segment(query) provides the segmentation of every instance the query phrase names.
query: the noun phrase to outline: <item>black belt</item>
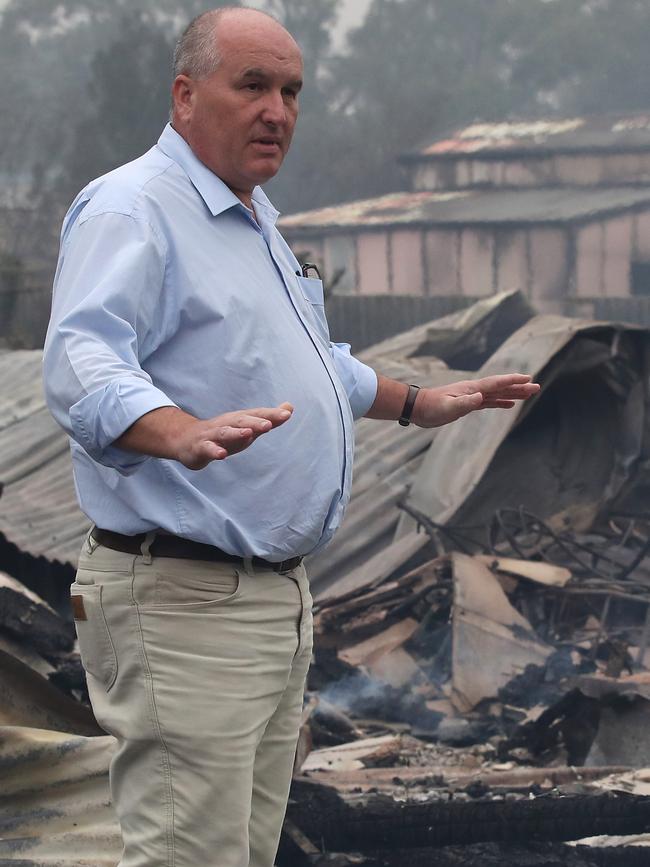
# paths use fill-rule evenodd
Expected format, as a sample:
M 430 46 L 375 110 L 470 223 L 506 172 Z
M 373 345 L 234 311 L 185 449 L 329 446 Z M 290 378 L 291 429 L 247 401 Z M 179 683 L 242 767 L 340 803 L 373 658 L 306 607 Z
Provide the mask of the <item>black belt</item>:
M 149 547 L 150 554 L 154 557 L 168 557 L 203 561 L 236 563 L 243 567 L 245 566 L 244 558 L 223 551 L 215 546 L 186 539 L 165 533 L 161 533 L 154 538 Z M 141 553 L 141 547 L 147 535 L 143 533 L 131 536 L 95 527 L 91 532 L 91 537 L 100 544 L 113 550 L 137 555 Z M 279 573 L 289 572 L 300 565 L 303 558 L 298 556 L 279 562 L 272 562 L 256 556 L 249 559 L 253 566 L 270 569 Z

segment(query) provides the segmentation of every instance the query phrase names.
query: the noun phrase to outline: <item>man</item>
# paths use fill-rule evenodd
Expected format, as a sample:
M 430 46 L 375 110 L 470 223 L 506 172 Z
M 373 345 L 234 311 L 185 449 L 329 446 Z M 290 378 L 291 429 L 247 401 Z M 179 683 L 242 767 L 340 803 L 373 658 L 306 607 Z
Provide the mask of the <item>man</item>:
M 95 525 L 82 550 L 72 602 L 92 702 L 99 723 L 117 737 L 118 749 L 111 767 L 112 792 L 124 839 L 123 867 L 247 867 L 272 867 L 288 793 L 305 677 L 311 653 L 311 603 L 302 557 L 327 543 L 340 523 L 349 494 L 353 451 L 353 418 L 366 416 L 434 427 L 485 407 L 506 408 L 537 391 L 527 376 L 507 375 L 439 389 L 415 388 L 379 376 L 328 339 L 320 282 L 307 277 L 275 228 L 276 212 L 258 185 L 275 176 L 291 143 L 302 80 L 302 57 L 294 40 L 275 19 L 251 9 L 227 9 L 206 13 L 191 23 L 176 48 L 171 123 L 148 154 L 92 183 L 76 198 L 64 222 L 52 314 L 44 355 L 46 393 L 53 414 L 70 435 L 80 505 Z

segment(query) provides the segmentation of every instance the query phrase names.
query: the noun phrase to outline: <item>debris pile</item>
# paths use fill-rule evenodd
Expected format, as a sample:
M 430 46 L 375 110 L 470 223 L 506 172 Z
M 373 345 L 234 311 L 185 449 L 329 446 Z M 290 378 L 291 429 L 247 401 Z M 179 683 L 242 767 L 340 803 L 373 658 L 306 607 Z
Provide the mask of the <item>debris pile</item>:
M 411 364 L 410 382 L 432 346 L 462 369 L 480 368 L 480 375 L 512 369 L 531 373 L 542 385 L 541 395 L 511 413 L 475 414 L 407 446 L 396 440 L 393 454 L 360 427 L 361 478 L 341 533 L 342 547 L 316 562 L 316 648 L 297 759 L 298 779 L 329 786 L 346 804 L 374 817 L 375 826 L 417 822 L 412 806 L 444 802 L 460 823 L 468 803 L 477 811 L 471 828 L 482 827 L 481 810 L 497 810 L 491 831 L 451 832 L 441 817 L 426 822 L 428 846 L 448 846 L 459 840 L 508 845 L 533 838 L 550 846 L 546 861 L 522 850 L 493 862 L 466 849 L 463 857 L 446 848 L 418 858 L 398 833 L 380 847 L 376 831 L 336 845 L 359 851 L 357 864 L 571 864 L 650 863 L 643 847 L 621 853 L 611 842 L 649 831 L 647 773 L 650 757 L 650 658 L 650 522 L 647 517 L 649 425 L 648 400 L 650 336 L 640 328 L 543 316 L 526 319 L 521 301 L 488 358 L 463 343 L 464 332 L 432 325 L 388 341 L 388 376 Z M 625 832 L 596 830 L 589 819 L 601 804 L 613 804 L 630 818 L 637 807 L 641 812 Z M 463 314 L 497 332 L 500 310 L 492 298 L 492 307 Z M 290 820 L 308 837 L 316 828 L 300 815 L 298 797 Z M 556 847 L 558 841 L 582 837 L 607 848 Z M 549 825 L 531 832 L 537 810 L 549 817 Z M 389 799 L 386 816 L 379 821 L 375 799 Z M 385 350 L 374 347 L 371 360 L 380 369 Z M 516 821 L 505 820 L 511 802 L 521 811 Z M 380 531 L 370 519 L 378 512 L 384 520 Z M 453 379 L 463 378 L 461 371 L 445 371 Z M 512 310 L 513 295 L 500 298 Z
M 387 867 L 429 865 L 436 867 L 590 867 L 650 865 L 650 518 L 645 507 L 650 493 L 650 332 L 631 326 L 534 315 L 521 295 L 511 291 L 398 336 L 364 352 L 362 357 L 387 376 L 436 385 L 516 368 L 541 382 L 541 395 L 508 413 L 476 413 L 445 429 L 425 430 L 358 422 L 353 498 L 335 543 L 309 564 L 315 601 L 315 646 L 295 764 L 295 776 L 277 867 Z M 110 808 L 107 765 L 115 743 L 98 728 L 86 704 L 72 623 L 59 591 L 37 596 L 39 578 L 0 575 L 0 763 L 4 767 L 0 862 L 109 866 L 119 859 L 119 832 Z M 0 515 L 0 532 L 17 548 L 28 535 L 15 515 L 43 513 L 24 491 L 42 491 L 42 481 L 25 487 L 14 473 Z M 80 547 L 85 522 L 78 519 L 70 536 L 53 538 L 53 559 Z M 36 571 L 44 552 L 25 548 Z M 44 522 L 37 538 L 48 540 Z M 58 462 L 60 445 L 49 449 Z
M 318 851 L 361 852 L 342 864 L 471 864 L 471 845 L 461 860 L 444 860 L 452 850 L 440 849 L 440 860 L 417 860 L 413 849 L 468 843 L 521 844 L 532 839 L 546 842 L 641 834 L 650 830 L 650 770 L 629 775 L 629 768 L 650 768 L 650 671 L 644 668 L 648 632 L 647 597 L 633 579 L 612 584 L 611 595 L 603 595 L 603 581 L 552 562 L 514 557 L 500 538 L 497 553 L 450 553 L 434 558 L 409 571 L 318 602 L 315 617 L 315 651 L 297 757 L 297 771 L 290 821 L 308 841 L 321 841 Z M 330 827 L 321 808 L 318 821 L 304 812 L 304 794 L 299 781 L 327 788 L 336 816 Z M 563 864 L 580 856 L 561 847 L 545 861 L 535 861 L 533 851 L 518 850 L 518 864 Z M 606 855 L 583 854 L 576 864 L 650 863 L 623 857 L 608 845 Z M 566 529 L 553 541 L 568 561 L 576 544 L 584 556 L 584 539 L 570 539 Z M 519 543 L 536 523 L 523 515 Z M 284 864 L 319 863 L 294 856 Z M 647 548 L 638 538 L 631 550 Z M 547 556 L 555 549 L 543 544 Z

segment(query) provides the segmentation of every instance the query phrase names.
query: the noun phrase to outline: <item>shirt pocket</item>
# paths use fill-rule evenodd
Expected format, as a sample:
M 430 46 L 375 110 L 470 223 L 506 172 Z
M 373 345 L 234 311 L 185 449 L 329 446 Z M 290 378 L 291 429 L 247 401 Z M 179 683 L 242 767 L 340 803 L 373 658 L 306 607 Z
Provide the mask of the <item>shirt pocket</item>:
M 96 679 L 109 691 L 115 682 L 118 668 L 117 657 L 102 604 L 102 585 L 94 584 L 80 584 L 76 582 L 71 585 L 70 591 L 72 607 L 79 644 L 80 655 L 85 671 Z
M 329 328 L 325 314 L 324 301 L 324 291 L 322 279 L 314 278 L 308 278 L 296 275 L 296 279 L 303 297 L 309 304 L 313 315 L 312 320 L 321 334 L 323 335 L 328 343 L 330 342 Z

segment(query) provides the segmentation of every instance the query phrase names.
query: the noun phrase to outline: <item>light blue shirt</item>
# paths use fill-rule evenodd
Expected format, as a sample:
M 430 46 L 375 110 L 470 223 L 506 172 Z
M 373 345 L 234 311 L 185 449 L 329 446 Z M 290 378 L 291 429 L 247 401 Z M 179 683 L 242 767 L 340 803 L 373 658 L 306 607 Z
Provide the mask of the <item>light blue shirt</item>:
M 279 560 L 312 552 L 329 541 L 339 525 L 350 494 L 353 451 L 353 419 L 365 414 L 376 398 L 376 373 L 351 356 L 347 344 L 330 344 L 320 280 L 298 277 L 300 265 L 275 227 L 278 214 L 260 188 L 253 191 L 254 214 L 193 153 L 184 140 L 168 124 L 155 147 L 140 158 L 89 184 L 76 198 L 64 220 L 44 362 L 45 395 L 54 417 L 70 436 L 75 480 L 81 508 L 97 526 L 130 535 L 159 528 L 183 537 L 215 545 L 230 553 Z M 111 444 L 142 415 L 158 407 L 177 406 L 203 420 L 231 410 L 277 405 L 285 400 L 295 405 L 294 415 L 286 424 L 260 437 L 249 449 L 194 472 L 177 462 L 127 452 Z

